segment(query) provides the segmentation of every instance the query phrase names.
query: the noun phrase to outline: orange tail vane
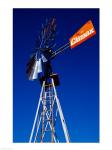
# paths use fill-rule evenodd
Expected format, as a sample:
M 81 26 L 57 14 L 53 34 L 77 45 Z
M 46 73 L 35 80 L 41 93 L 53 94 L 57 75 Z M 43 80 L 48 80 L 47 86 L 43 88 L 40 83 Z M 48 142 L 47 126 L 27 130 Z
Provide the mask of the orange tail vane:
M 93 25 L 91 20 L 89 20 L 86 24 L 81 27 L 69 40 L 70 40 L 70 47 L 73 48 L 81 44 L 82 43 L 96 34 L 96 31 Z

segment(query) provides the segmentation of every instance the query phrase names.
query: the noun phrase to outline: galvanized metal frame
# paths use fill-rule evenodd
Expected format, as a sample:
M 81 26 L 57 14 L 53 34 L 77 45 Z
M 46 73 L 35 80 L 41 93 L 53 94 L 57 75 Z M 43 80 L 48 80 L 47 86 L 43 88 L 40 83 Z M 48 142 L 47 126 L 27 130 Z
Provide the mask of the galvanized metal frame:
M 56 107 L 55 114 L 59 113 L 60 118 L 62 126 L 63 132 L 64 132 L 65 140 L 66 142 L 70 142 L 70 139 L 67 127 L 62 110 L 57 94 L 53 78 L 51 78 L 51 84 L 48 84 L 47 87 L 45 81 L 43 81 L 43 85 L 42 86 L 39 100 L 38 104 L 34 121 L 30 137 L 29 142 L 29 143 L 34 142 L 34 143 L 37 142 L 38 139 L 40 139 L 39 141 L 43 143 L 44 141 L 45 143 L 44 139 L 45 133 L 47 136 L 47 131 L 51 131 L 51 140 L 48 142 L 56 142 L 54 143 L 61 142 L 58 138 L 57 140 L 56 133 L 54 122 L 54 104 Z M 41 128 L 41 132 L 40 136 L 38 133 L 40 127 Z M 42 110 L 40 114 L 39 113 L 40 107 L 42 107 Z M 48 126 L 51 128 L 48 130 L 47 129 Z

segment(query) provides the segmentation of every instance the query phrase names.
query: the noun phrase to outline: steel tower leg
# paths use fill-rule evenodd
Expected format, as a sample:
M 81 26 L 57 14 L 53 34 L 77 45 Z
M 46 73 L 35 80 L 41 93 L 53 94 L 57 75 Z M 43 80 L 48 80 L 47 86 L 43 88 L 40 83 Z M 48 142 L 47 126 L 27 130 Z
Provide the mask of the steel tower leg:
M 42 98 L 43 90 L 45 85 L 45 81 L 44 80 L 42 87 L 39 100 L 37 108 L 35 117 L 32 129 L 29 141 L 29 143 L 31 143 L 33 136 L 36 123 L 37 119 L 40 106 L 41 100 L 42 102 Z
M 54 90 L 56 101 L 59 112 L 60 117 L 63 129 L 65 135 L 66 141 L 67 142 L 69 143 L 70 141 L 70 139 L 67 127 L 64 117 L 61 107 L 59 100 L 57 96 L 56 88 L 55 87 L 53 79 L 52 78 L 52 82 Z

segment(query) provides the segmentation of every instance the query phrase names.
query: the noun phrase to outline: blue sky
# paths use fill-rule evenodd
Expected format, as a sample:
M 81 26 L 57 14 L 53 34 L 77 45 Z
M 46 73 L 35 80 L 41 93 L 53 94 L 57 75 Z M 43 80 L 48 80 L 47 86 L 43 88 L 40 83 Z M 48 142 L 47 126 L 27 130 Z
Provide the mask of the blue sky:
M 64 44 L 68 42 L 70 37 L 82 26 L 89 20 L 92 20 L 97 33 L 95 36 L 73 49 L 68 48 L 66 51 L 61 54 L 52 62 L 53 70 L 54 72 L 59 74 L 60 81 L 60 85 L 57 89 L 59 98 L 67 125 L 69 131 L 71 142 L 99 142 L 99 9 L 14 9 L 13 14 L 13 115 L 13 142 L 28 142 L 34 118 L 39 96 L 40 90 L 40 85 L 38 81 L 33 82 L 29 81 L 25 72 L 26 70 L 26 65 L 32 52 L 35 50 L 35 42 L 39 32 L 41 28 L 42 23 L 44 23 L 47 18 L 55 17 L 57 25 L 56 46 L 55 50 Z

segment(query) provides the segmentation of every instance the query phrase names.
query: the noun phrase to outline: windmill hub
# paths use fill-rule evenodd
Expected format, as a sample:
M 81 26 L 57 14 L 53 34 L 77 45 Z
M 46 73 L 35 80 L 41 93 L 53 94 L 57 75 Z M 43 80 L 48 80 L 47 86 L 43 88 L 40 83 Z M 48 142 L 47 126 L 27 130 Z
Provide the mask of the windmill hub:
M 44 76 L 39 79 L 41 84 L 42 85 L 45 80 L 45 85 L 48 86 L 51 84 L 50 80 L 53 79 L 54 80 L 54 84 L 55 86 L 59 86 L 60 85 L 59 76 L 58 74 L 52 74 L 48 77 L 50 78 L 47 78 L 47 81 Z

